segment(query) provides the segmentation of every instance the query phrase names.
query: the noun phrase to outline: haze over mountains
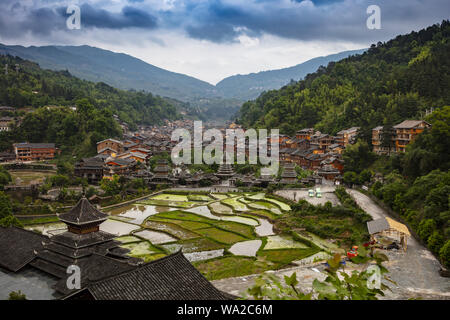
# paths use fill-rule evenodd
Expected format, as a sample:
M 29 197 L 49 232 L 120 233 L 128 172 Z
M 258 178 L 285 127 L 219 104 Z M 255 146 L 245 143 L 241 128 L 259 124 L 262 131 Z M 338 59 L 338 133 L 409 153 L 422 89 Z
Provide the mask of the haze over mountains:
M 0 44 L 0 54 L 8 54 L 37 62 L 43 68 L 54 70 L 67 70 L 76 77 L 97 82 L 103 82 L 120 89 L 145 90 L 157 95 L 168 97 L 191 103 L 201 107 L 207 106 L 210 99 L 216 102 L 222 98 L 228 99 L 230 106 L 236 107 L 236 103 L 255 98 L 264 91 L 279 88 L 293 80 L 300 80 L 309 73 L 316 71 L 322 65 L 326 66 L 329 62 L 340 60 L 351 55 L 362 53 L 366 49 L 343 52 L 323 57 L 315 58 L 293 67 L 243 75 L 236 75 L 224 79 L 215 86 L 204 81 L 186 75 L 165 70 L 123 53 L 118 53 L 89 46 L 32 46 L 28 47 Z M 226 100 L 223 106 L 227 105 Z

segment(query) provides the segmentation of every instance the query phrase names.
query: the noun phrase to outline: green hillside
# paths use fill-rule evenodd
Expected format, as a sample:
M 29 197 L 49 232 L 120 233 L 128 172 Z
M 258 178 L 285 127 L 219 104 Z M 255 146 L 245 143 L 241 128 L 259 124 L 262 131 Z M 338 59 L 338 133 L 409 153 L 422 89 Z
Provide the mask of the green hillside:
M 89 46 L 47 46 L 37 47 L 9 46 L 0 44 L 0 54 L 8 54 L 39 63 L 42 68 L 54 70 L 67 70 L 76 77 L 95 82 L 104 82 L 117 88 L 124 89 L 144 90 L 161 96 L 165 96 L 185 101 L 190 101 L 199 97 L 211 97 L 217 95 L 215 87 L 209 83 L 181 74 L 168 71 L 154 66 L 134 57 L 122 53 L 118 53 Z
M 297 81 L 303 79 L 307 74 L 315 72 L 320 66 L 326 66 L 329 62 L 338 61 L 349 56 L 362 53 L 367 49 L 362 49 L 343 52 L 322 57 L 313 58 L 303 63 L 291 67 L 274 70 L 263 71 L 261 72 L 244 75 L 237 75 L 226 78 L 216 84 L 217 89 L 227 97 L 233 97 L 237 99 L 246 100 L 253 99 L 257 97 L 264 91 L 281 88 L 292 80 Z
M 353 56 L 321 68 L 301 81 L 286 86 L 279 90 L 274 90 L 263 94 L 254 101 L 246 102 L 241 109 L 240 120 L 245 126 L 256 127 L 278 128 L 285 133 L 291 133 L 300 128 L 313 126 L 322 131 L 333 134 L 344 128 L 359 126 L 368 129 L 380 125 L 390 125 L 405 119 L 420 117 L 427 109 L 448 105 L 450 101 L 450 28 L 448 20 L 420 31 L 398 37 L 385 43 L 378 43 L 361 55 Z
M 73 152 L 75 156 L 92 154 L 95 150 L 95 142 L 110 137 L 120 137 L 121 129 L 113 116 L 118 115 L 119 119 L 127 123 L 131 128 L 135 128 L 137 124 L 158 124 L 167 119 L 178 119 L 182 117 L 178 111 L 184 109 L 186 104 L 155 96 L 149 93 L 119 90 L 101 82 L 97 83 L 90 82 L 76 78 L 66 71 L 57 71 L 43 70 L 35 63 L 16 57 L 0 55 L 0 92 L 0 104 L 14 107 L 18 110 L 7 116 L 23 116 L 21 128 L 15 128 L 10 132 L 0 132 L 0 151 L 10 149 L 13 142 L 23 141 L 36 142 L 53 142 L 62 147 L 64 152 Z M 8 64 L 8 73 L 3 72 Z

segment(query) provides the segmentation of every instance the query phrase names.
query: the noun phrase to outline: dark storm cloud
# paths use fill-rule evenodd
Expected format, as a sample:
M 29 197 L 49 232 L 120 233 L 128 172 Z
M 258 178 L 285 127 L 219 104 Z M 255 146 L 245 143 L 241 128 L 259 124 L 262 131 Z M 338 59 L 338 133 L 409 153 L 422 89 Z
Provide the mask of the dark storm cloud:
M 399 0 L 395 1 L 387 0 L 370 1 L 358 0 L 322 0 L 304 1 L 296 0 L 286 1 L 262 0 L 246 1 L 238 4 L 236 1 L 230 2 L 223 0 L 213 0 L 206 2 L 189 1 L 189 11 L 178 12 L 179 16 L 183 16 L 184 25 L 186 30 L 191 37 L 217 42 L 232 41 L 238 34 L 250 32 L 257 35 L 264 33 L 275 35 L 281 37 L 302 40 L 351 41 L 373 41 L 381 39 L 387 39 L 395 35 L 424 27 L 450 17 L 450 2 L 446 0 Z M 370 4 L 376 4 L 380 6 L 382 14 L 382 30 L 369 30 L 366 26 L 366 21 L 369 16 L 366 11 Z
M 66 13 L 67 7 L 60 6 L 61 2 L 57 2 L 52 6 L 44 6 L 36 8 L 23 6 L 19 2 L 6 0 L 5 2 L 0 2 L 0 36 L 7 38 L 11 38 L 18 37 L 22 34 L 30 33 L 39 36 L 45 36 L 49 35 L 54 31 L 68 30 L 66 27 L 66 20 L 71 15 Z M 157 25 L 157 19 L 146 11 L 141 9 L 126 5 L 122 8 L 120 12 L 112 12 L 86 4 L 80 6 L 82 28 L 88 29 L 93 27 L 107 29 L 121 29 L 133 27 L 149 29 L 154 29 Z
M 147 29 L 152 29 L 156 27 L 156 18 L 145 11 L 129 6 L 124 6 L 120 13 L 113 13 L 106 11 L 108 10 L 94 8 L 88 4 L 84 4 L 80 7 L 82 16 L 82 27 L 92 27 L 112 29 L 120 29 L 132 27 L 135 27 Z
M 83 0 L 81 7 L 81 17 L 82 29 L 98 28 L 106 31 L 110 29 L 116 30 L 134 27 L 142 30 L 165 29 L 184 31 L 188 37 L 221 43 L 232 42 L 241 34 L 253 37 L 268 34 L 289 39 L 361 42 L 384 40 L 396 35 L 416 30 L 450 17 L 450 2 L 446 0 L 375 0 L 247 0 L 243 1 L 229 0 L 175 0 L 166 2 L 167 6 L 158 6 L 164 2 L 153 0 L 122 0 L 114 5 L 114 10 L 107 8 L 109 1 Z M 41 5 L 26 7 L 16 0 L 2 0 L 0 4 L 0 35 L 10 38 L 24 32 L 30 32 L 37 35 L 47 35 L 56 30 L 65 30 L 66 8 L 61 6 L 66 2 L 59 0 L 35 1 Z M 382 30 L 367 30 L 366 25 L 367 16 L 366 9 L 371 4 L 379 4 L 382 14 Z

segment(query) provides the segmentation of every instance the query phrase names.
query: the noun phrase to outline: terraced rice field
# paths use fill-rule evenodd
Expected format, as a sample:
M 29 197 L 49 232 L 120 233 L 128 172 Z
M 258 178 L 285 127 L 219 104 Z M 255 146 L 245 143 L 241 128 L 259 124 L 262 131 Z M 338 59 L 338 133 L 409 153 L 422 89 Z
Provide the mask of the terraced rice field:
M 238 198 L 229 198 L 221 201 L 221 203 L 232 207 L 234 211 L 243 212 L 243 211 L 247 211 L 249 210 L 245 204 L 239 201 L 238 202 Z
M 108 219 L 100 225 L 100 230 L 106 232 L 117 235 L 118 236 L 128 235 L 129 234 L 133 231 L 140 229 L 140 226 L 124 222 L 111 219 Z
M 256 201 L 249 204 L 248 205 L 250 208 L 263 210 L 267 210 L 277 215 L 281 215 L 282 213 L 281 209 L 276 205 L 272 203 L 264 201 Z
M 188 229 L 183 228 L 174 223 L 167 222 L 151 221 L 150 220 L 145 222 L 145 228 L 164 232 L 178 239 L 184 240 L 187 239 L 191 239 L 199 237 L 199 234 L 193 232 Z
M 210 209 L 215 213 L 222 215 L 232 215 L 234 214 L 233 209 L 228 206 L 224 205 L 219 202 L 214 202 L 210 204 L 209 205 Z
M 129 220 L 116 222 L 131 225 L 135 224 L 141 230 L 133 229 L 133 235 L 117 238 L 133 249 L 130 255 L 142 257 L 149 261 L 157 255 L 171 254 L 180 250 L 210 279 L 216 279 L 227 276 L 249 274 L 280 267 L 318 252 L 289 237 L 282 237 L 274 233 L 272 224 L 268 219 L 272 220 L 291 209 L 289 205 L 278 200 L 265 197 L 265 193 L 231 194 L 189 194 L 183 195 L 162 193 L 116 214 L 120 217 Z
M 317 249 L 310 248 L 301 242 L 295 241 L 293 238 L 274 234 L 272 222 L 285 212 L 290 210 L 290 206 L 278 200 L 265 197 L 264 193 L 229 194 L 215 193 L 209 195 L 191 192 L 190 194 L 181 194 L 163 193 L 135 204 L 110 210 L 109 215 L 114 216 L 101 224 L 100 230 L 117 235 L 116 240 L 122 242 L 122 247 L 130 250 L 129 256 L 141 258 L 145 261 L 151 261 L 181 250 L 207 278 L 213 279 L 257 273 L 267 270 L 280 268 L 288 265 L 295 261 L 316 253 Z M 55 228 L 64 227 L 64 224 L 50 224 L 34 225 L 27 227 L 31 229 L 36 228 L 41 232 Z
M 277 205 L 284 211 L 290 211 L 291 209 L 291 207 L 287 204 L 278 200 L 270 198 L 264 197 L 263 200 L 270 202 L 271 202 Z
M 264 248 L 264 250 L 277 249 L 286 249 L 296 248 L 300 248 L 304 249 L 309 247 L 308 246 L 300 242 L 293 240 L 292 237 L 273 235 L 275 236 L 271 236 L 267 237 L 267 243 Z
M 169 243 L 177 240 L 177 239 L 165 233 L 149 230 L 145 230 L 134 233 L 135 235 L 150 241 L 150 242 L 154 244 L 158 244 Z

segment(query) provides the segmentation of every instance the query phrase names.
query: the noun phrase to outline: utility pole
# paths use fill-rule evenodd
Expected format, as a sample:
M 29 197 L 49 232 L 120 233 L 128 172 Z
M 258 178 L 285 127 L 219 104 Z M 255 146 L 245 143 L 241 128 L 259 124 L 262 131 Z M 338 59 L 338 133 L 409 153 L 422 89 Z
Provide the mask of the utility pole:
M 8 64 L 5 64 L 5 75 L 8 75 Z

